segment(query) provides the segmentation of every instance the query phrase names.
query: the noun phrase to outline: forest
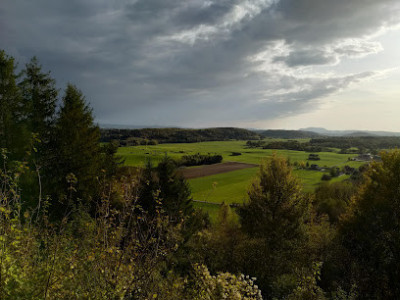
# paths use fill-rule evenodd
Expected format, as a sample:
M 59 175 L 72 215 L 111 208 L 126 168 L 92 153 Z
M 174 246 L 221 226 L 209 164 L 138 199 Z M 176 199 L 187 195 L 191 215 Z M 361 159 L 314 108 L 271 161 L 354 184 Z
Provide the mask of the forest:
M 392 149 L 400 147 L 400 138 L 395 136 L 363 136 L 359 137 L 321 137 L 301 140 L 289 139 L 277 141 L 259 140 L 258 141 L 250 140 L 246 143 L 249 148 L 278 149 L 282 149 L 313 152 L 329 151 L 333 151 L 333 149 L 340 149 L 340 153 L 357 153 L 362 154 L 367 152 L 375 154 L 384 149 Z
M 260 139 L 259 135 L 249 130 L 238 128 L 217 128 L 195 129 L 167 128 L 155 128 L 133 129 L 105 129 L 101 129 L 101 141 L 105 142 L 118 141 L 120 145 L 127 146 L 141 145 L 161 143 L 190 143 L 209 141 L 239 140 L 243 140 L 250 139 L 248 140 Z
M 116 155 L 117 145 L 108 141 L 94 122 L 93 112 L 81 91 L 69 83 L 61 93 L 49 71 L 44 71 L 35 57 L 18 74 L 15 59 L 0 50 L 0 299 L 327 299 L 400 299 L 400 195 L 400 150 L 389 150 L 394 143 L 377 143 L 359 138 L 364 148 L 381 147 L 387 149 L 380 152 L 381 160 L 368 163 L 361 178 L 322 184 L 312 192 L 305 192 L 286 158 L 276 155 L 260 163 L 259 170 L 247 191 L 246 201 L 234 208 L 221 204 L 216 222 L 211 223 L 206 211 L 194 208 L 189 185 L 177 168 L 179 163 L 166 155 L 157 165 L 147 160 L 141 168 L 121 167 L 122 160 Z M 357 146 L 346 139 L 312 140 L 310 146 L 343 148 Z M 149 130 L 139 138 L 176 142 L 175 130 L 154 134 Z M 231 136 L 220 137 L 248 140 L 257 136 L 233 129 Z M 185 158 L 194 164 L 211 157 L 193 156 Z M 193 140 L 202 139 L 189 129 L 184 135 Z M 213 128 L 214 139 L 221 134 Z

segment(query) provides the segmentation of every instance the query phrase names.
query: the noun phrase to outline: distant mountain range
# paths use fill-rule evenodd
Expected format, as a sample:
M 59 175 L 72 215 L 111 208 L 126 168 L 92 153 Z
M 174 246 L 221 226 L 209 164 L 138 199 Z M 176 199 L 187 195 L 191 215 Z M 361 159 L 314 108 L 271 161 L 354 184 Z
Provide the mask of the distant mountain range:
M 170 126 L 152 125 L 153 126 L 137 125 L 128 125 L 114 124 L 102 123 L 98 123 L 99 127 L 103 129 L 134 129 L 153 128 L 177 128 L 179 127 Z
M 308 131 L 320 134 L 320 135 L 331 136 L 357 136 L 355 137 L 364 136 L 400 136 L 400 132 L 378 131 L 371 131 L 349 130 L 328 130 L 324 128 L 314 127 L 307 127 L 309 128 L 303 128 L 298 130 L 301 131 Z
M 302 128 L 298 130 L 272 129 L 254 129 L 252 128 L 247 130 L 254 132 L 263 137 L 276 138 L 285 138 L 289 139 L 306 138 L 314 138 L 326 136 L 343 136 L 354 137 L 377 136 L 393 136 L 400 137 L 400 132 L 378 131 L 371 131 L 349 130 L 328 130 L 324 128 L 318 127 L 308 127 L 306 128 Z M 148 126 L 132 125 L 103 124 L 99 124 L 100 127 L 104 129 L 131 129 L 156 128 L 161 129 L 165 128 L 190 129 L 188 128 L 163 126 L 159 125 Z M 213 127 L 214 129 L 219 127 Z

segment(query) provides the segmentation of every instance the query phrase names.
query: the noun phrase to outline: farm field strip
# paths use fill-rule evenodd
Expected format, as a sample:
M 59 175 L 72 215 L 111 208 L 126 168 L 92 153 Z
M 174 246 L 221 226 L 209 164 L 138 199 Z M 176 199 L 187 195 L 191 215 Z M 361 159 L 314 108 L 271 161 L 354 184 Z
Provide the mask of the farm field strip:
M 188 181 L 192 190 L 192 197 L 196 200 L 215 203 L 220 203 L 224 202 L 228 204 L 237 203 L 242 203 L 246 196 L 247 190 L 253 178 L 258 172 L 257 166 L 252 168 L 244 169 L 230 172 L 192 179 Z
M 242 169 L 257 167 L 259 165 L 243 163 L 235 162 L 224 162 L 226 163 L 221 163 L 196 167 L 183 168 L 181 171 L 183 175 L 186 179 L 190 179 L 209 176 L 217 174 L 229 172 Z

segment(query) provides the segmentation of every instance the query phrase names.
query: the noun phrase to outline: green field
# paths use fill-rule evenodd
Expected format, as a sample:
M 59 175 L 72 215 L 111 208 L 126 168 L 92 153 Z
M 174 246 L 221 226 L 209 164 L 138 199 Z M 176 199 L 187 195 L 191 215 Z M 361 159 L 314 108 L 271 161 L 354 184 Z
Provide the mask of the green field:
M 156 164 L 166 155 L 174 159 L 179 158 L 184 155 L 199 153 L 205 154 L 209 153 L 222 155 L 225 161 L 232 161 L 259 164 L 261 159 L 269 157 L 275 152 L 286 157 L 290 158 L 291 162 L 298 161 L 306 161 L 308 157 L 308 153 L 302 151 L 280 150 L 261 149 L 251 148 L 245 148 L 245 141 L 220 141 L 218 142 L 184 143 L 151 145 L 147 146 L 120 147 L 117 154 L 122 156 L 125 160 L 125 165 L 132 166 L 143 166 L 146 159 L 151 159 Z M 332 152 L 319 152 L 321 160 L 315 163 L 321 166 L 341 166 L 347 164 L 351 166 L 359 166 L 360 162 L 348 162 L 346 158 L 358 156 L 353 154 L 340 154 Z M 237 156 L 232 156 L 232 152 L 239 152 L 243 155 Z
M 262 159 L 266 159 L 274 153 L 288 158 L 291 163 L 298 162 L 307 162 L 309 153 L 300 151 L 245 148 L 246 141 L 221 141 L 219 142 L 185 143 L 173 144 L 164 144 L 144 146 L 124 147 L 119 148 L 117 154 L 123 157 L 127 166 L 143 166 L 146 160 L 151 160 L 155 166 L 166 155 L 174 159 L 178 159 L 184 155 L 197 154 L 195 153 L 208 154 L 219 154 L 223 156 L 223 162 L 234 161 L 255 164 L 259 164 Z M 192 191 L 192 196 L 194 200 L 210 202 L 210 204 L 199 203 L 195 205 L 209 212 L 212 218 L 216 216 L 217 205 L 211 203 L 242 203 L 246 196 L 247 190 L 252 180 L 257 174 L 258 168 L 254 167 L 220 174 L 197 178 L 189 180 Z M 309 161 L 309 164 L 316 164 L 322 167 L 330 167 L 335 166 L 342 167 L 346 165 L 353 167 L 358 167 L 363 164 L 362 162 L 348 161 L 348 158 L 358 156 L 353 154 L 340 154 L 333 152 L 319 152 L 320 161 Z M 294 170 L 294 173 L 301 179 L 305 191 L 313 191 L 321 182 L 321 178 L 324 172 L 307 170 Z M 339 181 L 348 178 L 348 176 L 343 176 L 332 179 L 332 181 Z M 232 156 L 232 152 L 241 152 L 240 156 Z
M 220 203 L 224 202 L 228 204 L 235 203 L 242 203 L 244 198 L 246 197 L 246 192 L 251 182 L 252 179 L 256 174 L 259 168 L 255 167 L 256 168 L 251 168 L 233 171 L 231 172 L 214 175 L 192 179 L 189 181 L 192 189 L 192 197 L 196 200 L 216 203 Z

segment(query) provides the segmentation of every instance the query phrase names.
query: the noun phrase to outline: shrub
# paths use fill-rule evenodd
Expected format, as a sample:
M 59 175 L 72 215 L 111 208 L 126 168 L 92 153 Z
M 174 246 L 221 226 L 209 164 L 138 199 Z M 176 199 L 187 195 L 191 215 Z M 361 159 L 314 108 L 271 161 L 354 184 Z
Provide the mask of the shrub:
M 321 180 L 326 181 L 328 181 L 332 179 L 332 177 L 328 174 L 323 174 L 321 178 Z
M 192 155 L 188 155 L 182 156 L 180 163 L 180 165 L 191 166 L 206 165 L 220 163 L 223 159 L 224 158 L 220 155 L 209 155 L 211 154 L 206 155 L 200 154 L 199 153 Z

